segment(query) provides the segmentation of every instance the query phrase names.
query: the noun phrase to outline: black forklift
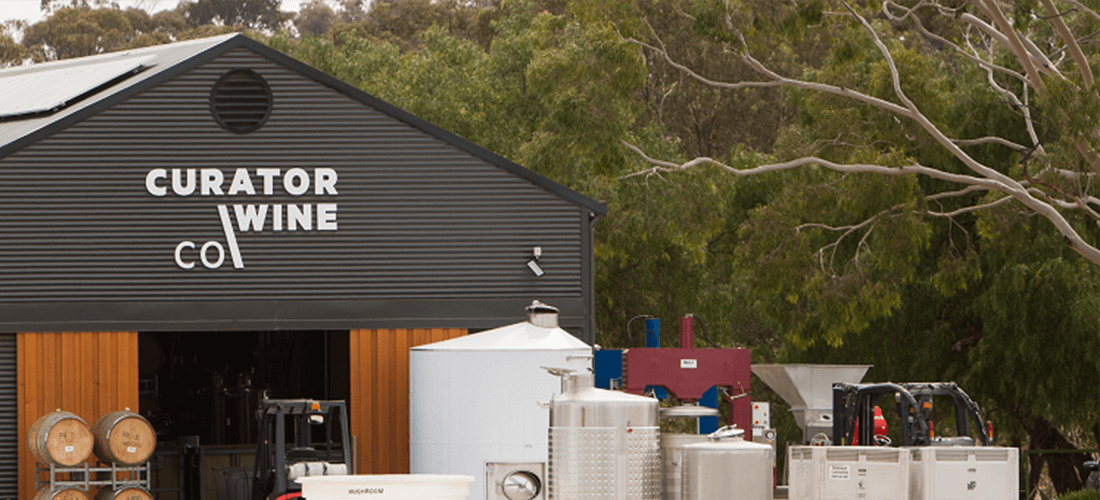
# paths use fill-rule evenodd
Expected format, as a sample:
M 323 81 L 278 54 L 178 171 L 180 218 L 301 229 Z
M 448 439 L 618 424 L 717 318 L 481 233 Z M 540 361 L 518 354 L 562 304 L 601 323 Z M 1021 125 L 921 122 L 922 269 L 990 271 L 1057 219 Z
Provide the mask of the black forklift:
M 874 434 L 875 409 L 880 398 L 885 395 L 893 396 L 899 418 L 902 424 L 902 446 L 972 446 L 976 443 L 971 435 L 970 418 L 976 425 L 978 443 L 983 446 L 992 446 L 991 424 L 982 422 L 979 406 L 962 389 L 952 382 L 939 383 L 885 383 L 863 384 L 833 383 L 833 445 L 843 445 L 856 444 L 886 446 L 893 444 L 887 436 Z M 953 400 L 956 426 L 953 437 L 932 437 L 931 413 L 933 396 L 948 396 Z
M 259 435 L 250 500 L 287 500 L 301 496 L 301 486 L 293 480 L 301 477 L 323 475 L 346 475 L 354 473 L 353 468 L 346 405 L 344 401 L 318 401 L 302 399 L 267 399 L 266 395 L 260 402 L 258 413 L 259 424 L 258 431 Z

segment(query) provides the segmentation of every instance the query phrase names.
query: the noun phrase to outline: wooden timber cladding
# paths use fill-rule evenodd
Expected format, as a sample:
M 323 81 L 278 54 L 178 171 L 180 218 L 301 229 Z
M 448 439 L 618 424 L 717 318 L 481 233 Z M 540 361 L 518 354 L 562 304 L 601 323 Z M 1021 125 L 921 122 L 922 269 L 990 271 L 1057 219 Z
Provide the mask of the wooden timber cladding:
M 18 408 L 18 435 L 21 440 L 18 453 L 20 500 L 30 500 L 35 493 L 35 463 L 24 441 L 31 425 L 42 415 L 60 409 L 75 414 L 88 422 L 93 422 L 103 415 L 126 408 L 138 413 L 138 332 L 64 332 L 60 333 L 21 333 L 17 334 Z
M 410 468 L 409 439 L 409 349 L 416 346 L 437 342 L 465 335 L 468 330 L 456 328 L 433 328 L 429 329 L 393 329 L 351 330 L 350 337 L 351 379 L 350 384 L 352 397 L 349 406 L 351 434 L 357 437 L 358 447 L 356 459 L 358 474 L 408 473 Z

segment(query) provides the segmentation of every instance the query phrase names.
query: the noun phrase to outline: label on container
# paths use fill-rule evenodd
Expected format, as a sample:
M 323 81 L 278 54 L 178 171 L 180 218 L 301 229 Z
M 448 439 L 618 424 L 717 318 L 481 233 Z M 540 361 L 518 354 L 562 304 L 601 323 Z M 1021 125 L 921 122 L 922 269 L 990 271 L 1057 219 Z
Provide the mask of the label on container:
M 127 448 L 127 452 L 130 453 L 135 453 L 137 452 L 137 448 L 132 446 L 128 447 Z
M 680 367 L 683 369 L 696 369 L 698 366 L 697 359 L 680 359 Z
M 849 465 L 830 465 L 829 478 L 833 480 L 850 480 L 850 469 Z
M 74 452 L 75 448 L 74 446 L 65 446 L 64 450 L 66 453 L 70 453 Z

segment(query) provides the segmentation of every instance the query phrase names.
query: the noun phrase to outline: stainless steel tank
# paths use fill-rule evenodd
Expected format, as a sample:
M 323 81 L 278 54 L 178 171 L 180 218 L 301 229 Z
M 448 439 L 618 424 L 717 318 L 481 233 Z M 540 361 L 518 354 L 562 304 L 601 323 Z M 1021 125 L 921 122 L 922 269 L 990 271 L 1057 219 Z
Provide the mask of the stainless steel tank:
M 680 500 L 682 488 L 682 466 L 683 462 L 682 453 L 685 445 L 707 442 L 710 438 L 705 434 L 684 434 L 667 432 L 667 428 L 660 436 L 660 446 L 662 461 L 662 500 Z M 663 419 L 696 419 L 706 417 L 716 417 L 720 415 L 719 410 L 703 406 L 693 405 L 666 407 L 660 409 L 659 416 Z
M 659 500 L 661 493 L 658 403 L 656 399 L 594 388 L 594 374 L 588 373 L 567 374 L 563 374 L 562 392 L 550 402 L 549 457 L 549 492 L 551 500 Z
M 682 500 L 714 500 L 734 498 L 741 500 L 771 500 L 774 485 L 773 460 L 774 452 L 769 445 L 743 441 L 743 430 L 728 427 L 711 434 L 709 442 L 685 445 L 682 450 L 683 459 Z
M 694 434 L 679 434 L 663 433 L 660 437 L 660 444 L 662 460 L 662 466 L 663 500 L 680 500 L 682 491 L 683 451 L 684 447 L 688 445 L 707 442 L 708 438 L 706 435 Z

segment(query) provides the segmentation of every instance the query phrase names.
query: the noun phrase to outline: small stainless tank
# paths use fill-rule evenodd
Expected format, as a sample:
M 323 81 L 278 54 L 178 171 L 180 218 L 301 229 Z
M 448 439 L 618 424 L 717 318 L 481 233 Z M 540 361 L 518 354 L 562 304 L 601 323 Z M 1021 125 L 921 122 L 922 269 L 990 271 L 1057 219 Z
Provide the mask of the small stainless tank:
M 706 442 L 711 438 L 704 434 L 684 434 L 664 432 L 660 436 L 660 444 L 662 463 L 663 500 L 681 500 L 682 482 L 683 446 Z M 706 417 L 716 417 L 720 415 L 719 410 L 703 406 L 693 405 L 678 406 L 661 408 L 658 415 L 663 419 L 696 419 Z
M 773 454 L 772 446 L 743 441 L 743 430 L 726 427 L 710 435 L 707 443 L 690 444 L 683 447 L 682 500 L 722 500 L 736 497 L 740 500 L 771 500 L 774 485 Z
M 699 434 L 681 434 L 663 433 L 660 437 L 660 444 L 662 459 L 663 500 L 681 500 L 683 464 L 683 450 L 686 445 L 708 442 L 708 436 Z
M 562 392 L 551 401 L 549 439 L 549 492 L 551 500 L 659 500 L 661 493 L 661 466 L 659 443 L 658 403 L 656 399 L 594 388 L 594 375 L 590 373 L 563 374 Z

